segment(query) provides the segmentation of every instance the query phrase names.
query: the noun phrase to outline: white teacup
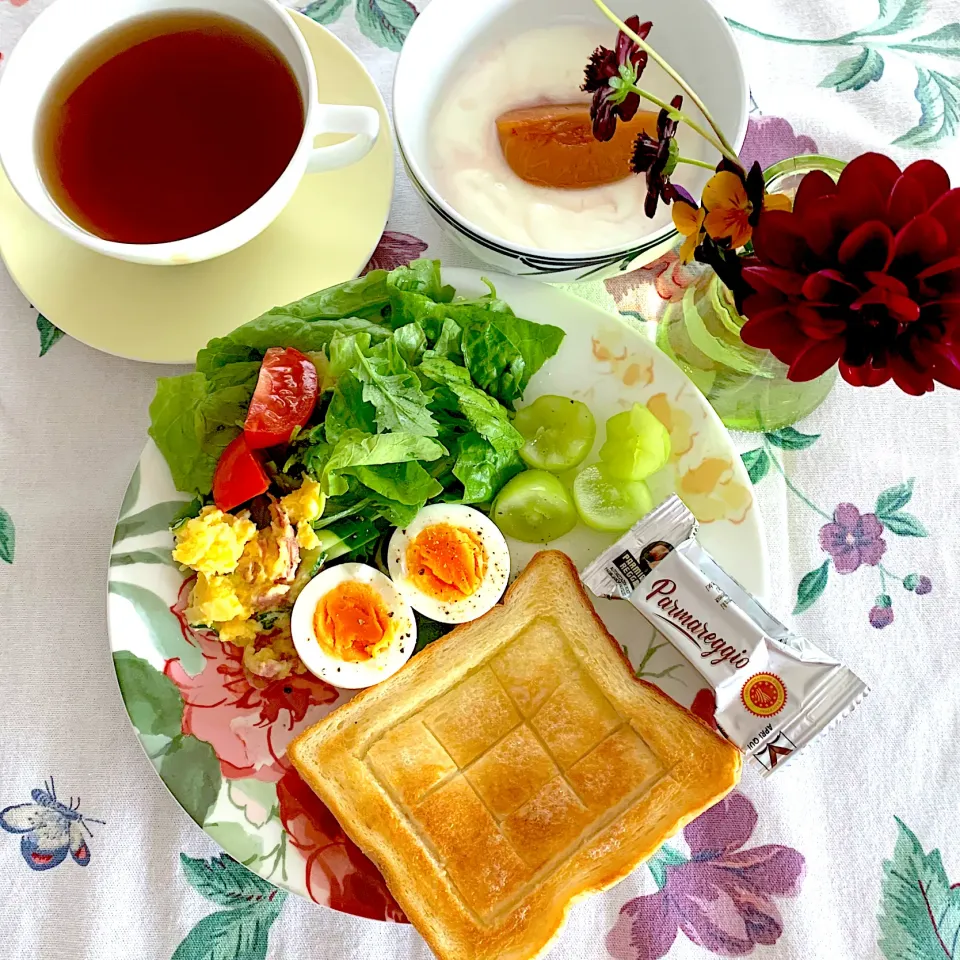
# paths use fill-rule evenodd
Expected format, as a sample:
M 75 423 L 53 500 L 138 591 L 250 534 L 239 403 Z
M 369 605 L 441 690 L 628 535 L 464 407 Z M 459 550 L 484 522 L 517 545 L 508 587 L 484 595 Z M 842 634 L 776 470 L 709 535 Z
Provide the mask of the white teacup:
M 357 162 L 369 152 L 379 135 L 380 119 L 377 110 L 363 106 L 329 105 L 319 103 L 315 68 L 306 42 L 283 7 L 274 0 L 100 0 L 92 4 L 84 0 L 58 0 L 36 18 L 12 52 L 0 81 L 0 163 L 17 194 L 36 214 L 74 241 L 105 255 L 142 264 L 173 265 L 196 262 L 222 255 L 250 241 L 271 223 L 291 199 L 303 174 L 335 169 Z M 209 231 L 177 241 L 149 244 L 132 244 L 105 240 L 76 225 L 52 200 L 39 173 L 35 130 L 38 115 L 48 88 L 63 64 L 92 39 L 134 16 L 168 10 L 198 10 L 230 16 L 258 30 L 276 46 L 288 62 L 298 82 L 305 110 L 304 130 L 294 154 L 283 173 L 260 199 L 233 219 Z M 314 146 L 314 139 L 321 134 L 353 134 L 349 140 L 325 146 Z

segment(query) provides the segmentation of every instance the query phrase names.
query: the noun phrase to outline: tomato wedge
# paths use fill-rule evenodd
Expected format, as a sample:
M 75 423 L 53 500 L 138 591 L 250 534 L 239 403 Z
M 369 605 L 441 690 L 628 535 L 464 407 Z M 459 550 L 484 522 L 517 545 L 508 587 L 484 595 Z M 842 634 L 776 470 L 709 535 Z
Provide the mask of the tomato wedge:
M 259 449 L 288 443 L 295 427 L 305 426 L 313 413 L 318 394 L 318 378 L 315 366 L 304 354 L 293 348 L 271 347 L 266 351 L 244 425 L 244 432 L 249 449 Z
M 223 450 L 218 461 L 213 478 L 213 490 L 214 502 L 220 510 L 227 512 L 255 497 L 267 491 L 270 482 L 258 454 L 251 450 L 243 432 Z

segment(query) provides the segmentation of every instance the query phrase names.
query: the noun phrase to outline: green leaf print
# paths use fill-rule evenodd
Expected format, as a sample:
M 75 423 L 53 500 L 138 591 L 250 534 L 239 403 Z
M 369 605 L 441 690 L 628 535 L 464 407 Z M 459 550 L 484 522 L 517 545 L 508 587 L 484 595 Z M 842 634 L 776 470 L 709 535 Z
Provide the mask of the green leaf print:
M 109 592 L 125 599 L 132 604 L 140 620 L 150 635 L 155 650 L 166 659 L 179 659 L 185 671 L 192 676 L 197 675 L 203 667 L 203 657 L 199 648 L 188 642 L 181 631 L 179 622 L 166 603 L 155 593 L 139 585 L 121 581 L 112 580 L 109 585 Z
M 797 601 L 792 613 L 796 615 L 805 611 L 815 603 L 823 593 L 827 585 L 830 561 L 826 560 L 821 566 L 805 575 L 798 584 L 797 593 Z
M 221 785 L 221 772 L 219 762 L 211 745 L 190 735 L 177 735 L 160 758 L 159 773 L 167 787 L 192 818 L 201 826 L 216 801 Z
M 897 512 L 885 515 L 881 518 L 886 526 L 892 533 L 902 536 L 915 537 L 928 537 L 928 531 L 919 519 L 908 513 Z
M 259 828 L 277 815 L 279 809 L 276 784 L 249 778 L 239 780 L 230 780 L 227 784 L 227 796 L 231 805 L 242 812 L 244 820 L 252 826 Z
M 184 505 L 183 501 L 168 501 L 155 504 L 130 517 L 125 518 L 118 522 L 112 543 L 116 544 L 130 537 L 139 536 L 156 533 L 168 529 L 173 518 Z
M 960 887 L 950 887 L 938 849 L 925 855 L 916 835 L 897 817 L 898 835 L 892 858 L 884 862 L 884 875 L 878 921 L 881 933 L 878 946 L 887 960 L 950 960 L 957 957 L 960 944 Z
M 335 22 L 349 5 L 352 0 L 315 0 L 301 9 L 302 13 L 319 24 L 328 25 Z
M 917 65 L 916 69 L 918 80 L 914 93 L 921 108 L 921 118 L 918 124 L 893 142 L 900 145 L 920 147 L 933 144 L 945 137 L 954 135 L 960 127 L 960 81 Z
M 390 50 L 399 51 L 417 16 L 417 9 L 407 0 L 357 0 L 356 13 L 358 25 L 362 33 L 375 43 Z
M 14 560 L 15 550 L 15 529 L 13 521 L 8 512 L 0 507 L 0 560 L 8 564 L 12 564 Z
M 812 446 L 819 438 L 820 434 L 804 434 L 792 427 L 785 427 L 765 434 L 766 439 L 776 447 L 787 450 L 801 450 Z
M 659 890 L 666 886 L 667 868 L 688 862 L 687 858 L 666 843 L 647 861 L 647 865 Z
M 910 478 L 904 482 L 886 489 L 878 497 L 875 509 L 875 513 L 881 520 L 898 511 L 909 503 L 913 494 L 914 478 Z
M 172 552 L 170 548 L 151 548 L 147 549 L 111 554 L 110 559 L 110 567 L 140 564 L 166 564 L 178 569 L 178 564 L 172 559 Z
M 65 335 L 63 331 L 50 322 L 44 315 L 38 314 L 36 324 L 40 339 L 40 345 L 39 356 L 42 357 Z
M 862 36 L 888 36 L 896 34 L 914 25 L 923 15 L 927 0 L 879 0 L 879 14 L 877 20 L 856 34 Z
M 253 873 L 229 856 L 225 855 L 208 860 L 192 858 L 181 852 L 180 857 L 182 868 L 187 880 L 199 893 L 219 906 L 236 908 L 273 899 L 280 893 L 272 884 Z
M 896 43 L 891 46 L 891 50 L 905 50 L 910 53 L 929 53 L 955 60 L 960 60 L 960 23 L 949 23 L 939 29 L 903 43 Z
M 891 45 L 893 49 L 916 53 L 933 54 L 952 59 L 960 59 L 960 23 L 948 24 L 933 32 L 913 39 L 903 43 Z
M 858 56 L 841 61 L 834 70 L 821 81 L 818 87 L 825 88 L 833 87 L 839 94 L 850 90 L 860 90 L 871 82 L 880 80 L 883 75 L 885 63 L 882 57 L 875 49 L 864 47 Z
M 142 734 L 175 738 L 181 734 L 183 703 L 178 689 L 172 681 L 146 661 L 127 651 L 120 651 L 113 654 L 115 669 L 126 708 L 135 727 Z
M 181 863 L 188 882 L 202 895 L 216 904 L 227 908 L 203 918 L 188 934 L 175 951 L 172 960 L 264 960 L 269 944 L 269 932 L 288 895 L 252 873 L 228 856 L 215 857 L 209 860 L 195 859 L 181 853 Z
M 819 47 L 861 47 L 860 53 L 841 61 L 821 83 L 820 87 L 832 87 L 839 93 L 862 90 L 868 83 L 880 80 L 884 73 L 886 51 L 913 63 L 917 73 L 917 83 L 914 94 L 921 108 L 920 123 L 892 142 L 906 146 L 924 147 L 960 133 L 960 78 L 931 69 L 922 58 L 933 56 L 949 60 L 960 60 L 960 22 L 945 24 L 930 33 L 911 38 L 897 37 L 921 21 L 926 11 L 926 0 L 880 0 L 877 20 L 868 25 L 839 36 L 823 38 L 806 38 L 783 36 L 766 32 L 728 18 L 731 27 L 750 36 L 772 42 L 796 46 Z M 898 42 L 889 42 L 888 37 L 895 37 Z
M 766 452 L 763 448 L 757 448 L 740 455 L 743 461 L 749 477 L 753 484 L 759 483 L 767 474 L 771 466 L 770 459 Z
M 173 955 L 172 960 L 264 960 L 269 944 L 269 931 L 279 913 L 281 902 L 275 901 L 267 905 L 254 908 L 218 911 L 204 918 L 195 926 L 181 943 Z
M 229 821 L 213 822 L 207 821 L 203 826 L 204 831 L 223 849 L 229 849 L 241 863 L 248 864 L 261 857 L 263 850 L 263 836 L 243 824 Z

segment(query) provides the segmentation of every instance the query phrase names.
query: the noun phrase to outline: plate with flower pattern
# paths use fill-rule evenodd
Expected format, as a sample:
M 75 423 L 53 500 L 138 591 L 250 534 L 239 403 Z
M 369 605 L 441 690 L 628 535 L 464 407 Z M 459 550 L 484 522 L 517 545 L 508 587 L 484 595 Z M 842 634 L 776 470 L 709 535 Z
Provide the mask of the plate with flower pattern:
M 295 736 L 352 696 L 308 675 L 268 681 L 245 673 L 240 650 L 187 623 L 184 613 L 190 583 L 172 561 L 169 522 L 187 497 L 176 490 L 165 462 L 152 441 L 147 444 L 122 503 L 110 560 L 108 606 L 109 643 L 126 708 L 149 760 L 180 805 L 227 853 L 270 882 L 330 907 L 367 918 L 398 921 L 404 918 L 375 867 L 345 835 L 335 819 L 299 778 L 286 759 L 286 747 Z M 520 316 L 560 326 L 567 332 L 561 349 L 530 381 L 524 402 L 555 392 L 587 402 L 599 424 L 636 402 L 644 403 L 664 423 L 672 439 L 672 459 L 650 484 L 656 500 L 678 492 L 701 522 L 702 542 L 741 583 L 761 596 L 767 589 L 766 556 L 760 517 L 749 478 L 726 430 L 693 383 L 632 324 L 581 299 L 529 280 L 494 276 L 497 292 Z M 703 685 L 695 671 L 626 604 L 600 600 L 597 609 L 626 652 L 637 675 L 657 684 L 683 705 L 694 705 Z M 579 527 L 551 546 L 565 550 L 581 568 L 614 538 Z M 479 272 L 452 268 L 442 275 L 463 296 L 486 293 Z M 536 548 L 511 542 L 513 572 L 519 572 Z

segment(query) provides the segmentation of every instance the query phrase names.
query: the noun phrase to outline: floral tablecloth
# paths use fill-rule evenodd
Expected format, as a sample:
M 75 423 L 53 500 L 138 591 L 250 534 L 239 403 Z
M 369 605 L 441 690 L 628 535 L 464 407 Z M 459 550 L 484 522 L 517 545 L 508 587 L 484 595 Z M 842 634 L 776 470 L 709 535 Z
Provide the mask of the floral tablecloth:
M 780 960 L 941 960 L 960 957 L 960 783 L 954 746 L 960 733 L 960 591 L 959 397 L 943 389 L 922 399 L 907 399 L 891 387 L 857 391 L 841 383 L 821 409 L 795 429 L 736 437 L 762 506 L 772 560 L 772 605 L 851 666 L 874 686 L 866 705 L 781 778 L 763 783 L 753 777 L 608 895 L 576 906 L 553 957 L 640 960 L 750 955 Z M 181 810 L 143 757 L 117 692 L 105 640 L 105 567 L 118 505 L 143 443 L 156 368 L 100 355 L 61 334 L 0 274 L 0 688 L 1 955 L 18 960 L 95 958 L 205 960 L 428 958 L 428 949 L 408 925 L 360 919 L 284 893 L 224 856 Z M 763 163 L 814 150 L 845 159 L 871 147 L 904 162 L 924 154 L 939 160 L 960 181 L 960 8 L 950 0 L 770 0 L 725 5 L 747 65 L 754 101 L 744 154 Z M 388 99 L 396 55 L 418 11 L 408 0 L 315 0 L 304 11 L 339 34 L 363 58 Z M 425 252 L 453 265 L 474 265 L 438 235 L 400 171 L 391 221 L 374 260 L 387 267 Z M 348 862 L 353 852 L 297 781 L 283 777 L 268 798 L 250 798 L 249 816 L 278 815 L 307 856 L 336 848 Z M 584 295 L 645 320 L 689 282 L 689 273 L 671 256 L 654 266 L 585 290 Z M 39 858 L 28 806 L 54 792 L 81 812 L 92 833 L 72 856 Z M 46 0 L 0 0 L 0 56 L 5 57 Z M 364 898 L 363 875 L 345 870 L 325 897 L 343 906 Z M 259 718 L 263 725 L 288 721 L 283 713 Z

